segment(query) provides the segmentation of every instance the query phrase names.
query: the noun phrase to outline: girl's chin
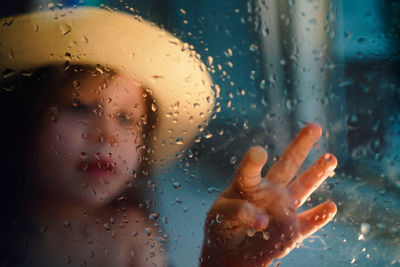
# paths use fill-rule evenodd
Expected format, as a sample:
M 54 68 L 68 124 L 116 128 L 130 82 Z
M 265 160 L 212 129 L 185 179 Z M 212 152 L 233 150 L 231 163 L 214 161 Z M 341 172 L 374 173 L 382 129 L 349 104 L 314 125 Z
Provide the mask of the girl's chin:
M 75 204 L 81 206 L 79 207 L 92 208 L 100 208 L 105 206 L 109 204 L 115 197 L 114 195 L 112 196 L 109 194 L 97 194 L 89 193 L 91 194 L 86 194 L 81 196 L 79 199 L 75 199 Z
M 40 199 L 47 199 L 46 202 L 50 204 L 59 205 L 74 206 L 80 208 L 99 208 L 108 204 L 120 196 L 120 194 L 128 189 L 127 181 L 128 183 L 127 175 L 123 175 L 119 173 L 108 173 L 104 172 L 86 173 L 78 172 L 64 177 L 60 177 L 58 183 L 54 185 L 54 181 L 48 181 L 51 179 L 43 179 L 39 182 L 35 184 L 33 194 Z M 73 181 L 66 179 L 71 176 L 72 176 L 76 179 Z
M 108 204 L 118 197 L 124 190 L 123 186 L 116 187 L 115 185 L 107 184 L 103 184 L 95 186 L 86 188 L 78 198 L 79 198 L 77 202 L 80 202 L 82 205 L 94 208 L 102 207 Z

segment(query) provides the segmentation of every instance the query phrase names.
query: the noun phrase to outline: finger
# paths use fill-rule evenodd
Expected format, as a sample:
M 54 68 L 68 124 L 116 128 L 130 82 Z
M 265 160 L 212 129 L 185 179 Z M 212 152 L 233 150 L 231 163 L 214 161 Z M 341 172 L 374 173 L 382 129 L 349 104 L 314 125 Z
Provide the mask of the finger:
M 299 221 L 300 227 L 300 233 L 302 238 L 306 238 L 322 228 L 325 225 L 334 217 L 337 211 L 337 208 L 334 202 L 330 201 L 327 201 L 309 210 L 303 212 L 297 215 Z
M 234 188 L 239 192 L 248 192 L 255 188 L 256 186 L 260 184 L 261 180 L 261 171 L 267 160 L 268 156 L 267 152 L 260 146 L 256 146 L 249 149 L 245 156 L 240 164 L 235 177 L 234 184 Z
M 288 187 L 289 193 L 294 201 L 296 209 L 297 208 L 302 205 L 307 199 L 320 185 L 325 179 L 334 175 L 334 170 L 337 165 L 337 160 L 335 156 L 327 153 L 323 155 L 320 159 L 315 162 L 313 166 L 308 169 L 299 177 L 290 183 Z
M 286 185 L 292 179 L 312 148 L 315 142 L 317 142 L 322 132 L 321 128 L 316 124 L 310 123 L 300 131 L 300 132 L 284 152 L 277 163 L 274 164 L 268 173 L 266 179 L 272 182 L 277 184 Z

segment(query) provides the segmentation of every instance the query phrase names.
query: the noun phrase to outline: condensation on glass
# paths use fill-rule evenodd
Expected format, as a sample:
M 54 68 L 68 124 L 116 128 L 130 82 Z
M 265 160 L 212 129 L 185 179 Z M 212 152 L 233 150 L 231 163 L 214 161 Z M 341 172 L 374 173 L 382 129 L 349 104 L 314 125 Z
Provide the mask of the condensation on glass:
M 5 203 L 2 220 L 9 245 L 3 246 L 4 263 L 11 262 L 22 254 L 27 256 L 19 264 L 113 266 L 121 266 L 126 263 L 143 267 L 153 262 L 160 266 L 199 266 L 204 236 L 204 224 L 208 210 L 220 193 L 231 183 L 242 157 L 251 146 L 260 145 L 268 151 L 269 157 L 264 173 L 276 162 L 287 145 L 307 122 L 316 122 L 323 128 L 323 135 L 301 170 L 305 170 L 318 156 L 326 152 L 335 154 L 339 163 L 334 177 L 327 180 L 306 202 L 303 209 L 313 208 L 329 197 L 338 205 L 338 212 L 334 220 L 304 241 L 286 257 L 277 261 L 282 266 L 400 266 L 400 238 L 399 181 L 400 139 L 399 23 L 400 5 L 395 1 L 360 0 L 350 1 L 251 0 L 245 1 L 154 1 L 38 1 L 11 3 L 1 12 L 1 27 L 12 27 L 17 14 L 35 11 L 49 12 L 55 21 L 67 21 L 58 25 L 59 38 L 68 38 L 77 30 L 67 17 L 80 9 L 90 7 L 112 14 L 123 12 L 140 22 L 151 21 L 150 27 L 160 27 L 154 38 L 166 38 L 169 45 L 187 54 L 204 76 L 198 84 L 190 74 L 183 78 L 189 85 L 213 87 L 207 99 L 202 94 L 192 103 L 189 89 L 180 102 L 158 103 L 156 87 L 165 85 L 172 68 L 165 73 L 145 69 L 158 64 L 150 63 L 148 46 L 124 53 L 116 70 L 107 61 L 96 64 L 85 59 L 86 53 L 69 52 L 74 47 L 95 42 L 90 36 L 82 35 L 76 43 L 71 39 L 61 56 L 54 51 L 45 57 L 56 57 L 57 66 L 39 65 L 21 70 L 2 65 L 1 92 L 4 187 L 1 200 Z M 117 68 L 137 59 L 144 71 L 139 78 L 126 75 Z M 10 49 L 0 56 L 12 63 L 20 52 L 16 49 Z M 159 157 L 157 147 L 173 152 L 167 158 Z M 195 128 L 187 133 L 179 124 L 185 120 Z M 28 30 L 33 33 L 44 30 L 38 22 Z M 166 139 L 156 135 L 154 129 L 161 125 Z M 113 54 L 108 50 L 99 53 Z M 248 236 L 255 234 L 249 229 Z

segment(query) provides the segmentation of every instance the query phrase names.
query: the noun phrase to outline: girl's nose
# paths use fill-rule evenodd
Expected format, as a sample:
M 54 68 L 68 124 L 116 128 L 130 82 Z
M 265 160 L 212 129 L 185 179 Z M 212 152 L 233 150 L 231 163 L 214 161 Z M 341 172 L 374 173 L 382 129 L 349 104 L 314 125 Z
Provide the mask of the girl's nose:
M 111 146 L 116 146 L 119 144 L 119 140 L 118 135 L 107 132 L 101 131 L 98 129 L 95 131 L 90 131 L 87 136 L 87 139 L 94 143 L 102 143 L 107 144 Z

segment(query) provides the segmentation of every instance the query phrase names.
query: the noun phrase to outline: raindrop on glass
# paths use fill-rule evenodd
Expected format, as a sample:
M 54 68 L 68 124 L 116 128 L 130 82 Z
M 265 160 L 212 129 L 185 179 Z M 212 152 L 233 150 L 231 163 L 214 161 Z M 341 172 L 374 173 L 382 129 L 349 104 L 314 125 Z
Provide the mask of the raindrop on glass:
M 71 27 L 68 25 L 64 23 L 63 22 L 60 26 L 60 28 L 61 34 L 65 36 L 66 35 L 71 32 Z
M 180 189 L 181 188 L 181 184 L 178 182 L 174 181 L 173 180 L 172 185 L 175 189 Z
M 152 228 L 148 227 L 146 227 L 145 229 L 144 227 L 144 232 L 146 236 L 150 236 L 152 232 Z
M 155 112 L 157 111 L 157 107 L 155 103 L 152 103 L 151 108 L 152 111 Z
M 270 235 L 267 231 L 263 231 L 262 233 L 264 241 L 265 240 L 269 240 L 270 239 Z
M 251 227 L 247 228 L 246 229 L 246 235 L 250 237 L 253 237 L 254 236 L 256 232 L 255 228 Z

